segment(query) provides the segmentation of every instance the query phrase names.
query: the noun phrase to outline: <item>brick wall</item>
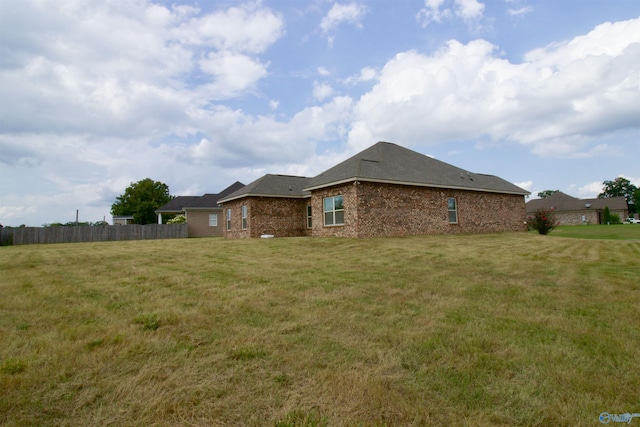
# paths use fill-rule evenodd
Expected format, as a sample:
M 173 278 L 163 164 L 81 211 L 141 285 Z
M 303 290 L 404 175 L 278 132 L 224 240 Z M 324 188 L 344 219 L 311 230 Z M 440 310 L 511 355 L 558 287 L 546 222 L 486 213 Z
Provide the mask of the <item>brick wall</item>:
M 357 187 L 352 183 L 340 185 L 312 191 L 311 201 L 313 222 L 312 231 L 312 236 L 358 237 L 358 209 L 353 209 L 357 204 Z M 345 209 L 344 226 L 324 226 L 324 216 L 323 199 L 326 197 L 342 195 Z
M 511 231 L 526 231 L 524 196 L 457 190 L 453 190 L 362 182 L 357 185 L 351 183 L 312 192 L 312 203 L 314 219 L 313 236 L 337 236 L 356 237 L 397 236 L 427 234 L 462 233 L 477 233 Z M 344 226 L 323 226 L 323 198 L 336 195 L 344 195 L 345 221 Z M 447 198 L 456 197 L 458 208 L 458 224 L 450 224 L 448 218 Z
M 457 233 L 481 233 L 526 230 L 525 202 L 523 196 L 494 193 L 362 182 L 356 185 L 352 183 L 315 190 L 311 198 L 301 199 L 249 197 L 225 203 L 219 225 L 226 227 L 226 208 L 232 209 L 232 230 L 223 232 L 226 238 L 240 238 L 259 237 L 263 234 L 271 234 L 277 237 L 308 236 L 306 235 L 368 238 L 370 237 Z M 344 225 L 324 226 L 323 198 L 342 195 L 344 203 Z M 453 196 L 457 202 L 458 223 L 449 223 L 447 199 Z M 247 205 L 248 222 L 246 231 L 241 229 L 241 205 Z M 311 230 L 306 227 L 306 206 L 310 203 L 312 207 L 313 224 Z
M 293 237 L 310 235 L 311 231 L 306 227 L 306 206 L 310 203 L 310 198 L 296 199 L 272 197 L 248 197 L 225 203 L 222 216 L 222 224 L 226 229 L 226 209 L 232 209 L 232 226 L 230 231 L 224 231 L 224 236 L 228 238 L 251 238 L 259 237 L 264 234 L 269 234 L 279 237 Z M 241 210 L 241 205 L 246 205 L 248 214 L 247 229 L 242 231 Z
M 246 230 L 242 230 L 241 211 L 241 206 L 247 204 L 248 199 L 241 199 L 228 202 L 223 204 L 223 211 L 221 219 L 223 230 L 223 236 L 226 238 L 246 238 L 250 237 L 248 227 Z M 231 208 L 231 226 L 230 230 L 227 230 L 226 220 L 227 216 L 227 210 Z
M 563 212 L 556 211 L 555 216 L 560 225 L 570 225 L 593 224 L 599 224 L 603 222 L 604 212 L 603 210 L 586 210 L 582 211 L 561 211 Z M 621 221 L 624 221 L 627 217 L 629 211 L 623 210 L 611 210 L 610 213 L 619 215 Z M 582 218 L 584 214 L 586 222 L 583 222 Z M 529 216 L 533 215 L 532 211 Z

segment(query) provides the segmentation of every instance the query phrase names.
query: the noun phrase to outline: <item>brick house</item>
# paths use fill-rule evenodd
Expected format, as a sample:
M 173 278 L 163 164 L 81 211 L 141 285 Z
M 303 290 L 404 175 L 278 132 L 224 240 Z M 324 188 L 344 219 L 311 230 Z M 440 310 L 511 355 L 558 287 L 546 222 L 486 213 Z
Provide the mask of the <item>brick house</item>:
M 155 211 L 158 216 L 158 222 L 162 224 L 162 215 L 171 215 L 184 214 L 187 220 L 189 237 L 204 237 L 223 236 L 222 215 L 222 206 L 218 204 L 218 200 L 226 196 L 243 187 L 243 183 L 237 181 L 219 193 L 208 193 L 201 196 L 179 196 L 175 198 Z
M 311 230 L 308 226 L 306 212 L 310 202 L 311 192 L 303 190 L 312 178 L 295 176 L 267 174 L 237 191 L 220 200 L 224 210 L 224 236 L 230 238 L 259 237 L 263 235 L 271 235 L 282 237 L 306 236 L 311 235 Z
M 257 237 L 262 235 L 287 236 L 338 236 L 363 238 L 382 236 L 400 236 L 424 234 L 526 231 L 524 197 L 528 192 L 496 176 L 472 173 L 391 143 L 380 142 L 313 178 L 278 175 L 266 175 L 219 201 L 223 205 L 225 219 L 224 236 L 230 238 Z
M 618 215 L 623 222 L 628 216 L 628 206 L 625 197 L 596 198 L 588 199 L 578 199 L 561 192 L 557 192 L 546 198 L 530 200 L 526 204 L 526 208 L 527 216 L 532 216 L 536 210 L 541 209 L 554 210 L 556 218 L 560 225 L 599 224 L 604 224 L 604 211 L 605 207 L 609 207 L 610 213 Z

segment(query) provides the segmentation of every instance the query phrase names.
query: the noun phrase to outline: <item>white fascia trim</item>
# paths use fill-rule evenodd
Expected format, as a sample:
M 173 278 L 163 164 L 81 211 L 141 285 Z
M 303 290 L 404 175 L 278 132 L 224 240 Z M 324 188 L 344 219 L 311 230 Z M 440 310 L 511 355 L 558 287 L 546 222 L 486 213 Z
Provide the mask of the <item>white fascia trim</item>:
M 201 211 L 216 210 L 220 210 L 223 208 L 221 207 L 187 207 L 183 209 L 183 213 L 185 211 Z
M 387 180 L 366 178 L 358 178 L 356 177 L 317 186 L 304 188 L 303 191 L 311 191 L 332 186 L 334 186 L 357 181 L 366 182 L 391 184 L 400 185 L 449 189 L 471 191 L 497 193 L 506 194 L 521 195 L 523 196 L 531 194 L 530 192 L 521 192 L 501 190 L 478 188 L 474 188 L 461 186 L 457 186 L 433 184 Z
M 264 194 L 248 193 L 244 194 L 231 198 L 223 199 L 218 201 L 219 204 L 223 204 L 231 201 L 236 200 L 247 197 L 261 197 L 280 198 L 299 199 L 310 198 L 312 195 L 293 195 L 271 194 Z

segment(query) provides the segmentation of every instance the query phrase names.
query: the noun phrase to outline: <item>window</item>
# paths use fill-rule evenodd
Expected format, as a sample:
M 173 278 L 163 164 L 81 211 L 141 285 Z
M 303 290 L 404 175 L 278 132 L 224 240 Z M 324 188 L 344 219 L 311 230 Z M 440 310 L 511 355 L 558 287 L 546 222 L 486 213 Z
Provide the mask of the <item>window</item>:
M 218 215 L 216 214 L 209 214 L 209 226 L 212 227 L 217 227 L 218 225 Z
M 312 209 L 311 205 L 308 205 L 307 208 L 307 228 L 312 228 Z
M 324 198 L 323 202 L 324 206 L 324 224 L 329 226 L 334 225 L 344 225 L 344 215 L 343 196 L 336 196 Z
M 231 230 L 231 209 L 227 209 L 226 212 L 226 228 L 227 230 Z
M 246 229 L 247 227 L 247 207 L 248 206 L 244 205 L 241 207 L 242 217 L 242 229 Z
M 456 223 L 458 222 L 457 213 L 457 206 L 456 199 L 454 198 L 449 198 L 447 199 L 448 209 L 448 213 L 449 223 Z

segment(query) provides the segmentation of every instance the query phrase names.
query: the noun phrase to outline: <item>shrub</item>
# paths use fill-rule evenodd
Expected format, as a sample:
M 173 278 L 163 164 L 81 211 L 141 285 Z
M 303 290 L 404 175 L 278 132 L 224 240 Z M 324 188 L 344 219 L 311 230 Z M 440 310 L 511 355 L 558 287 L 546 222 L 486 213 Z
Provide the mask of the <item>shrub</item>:
M 174 224 L 185 223 L 186 221 L 186 216 L 184 215 L 177 215 L 177 216 L 167 221 L 167 224 Z
M 622 223 L 621 222 L 619 214 L 611 213 L 609 208 L 606 205 L 604 210 L 603 217 L 603 223 L 608 225 L 613 224 L 613 225 Z
M 533 216 L 528 218 L 527 223 L 529 228 L 532 229 L 537 230 L 539 234 L 544 235 L 548 234 L 552 230 L 557 227 L 558 223 L 555 217 L 553 210 L 539 209 L 535 211 Z
M 611 213 L 610 216 L 610 224 L 614 224 L 612 225 L 619 224 L 623 224 L 619 215 L 614 213 Z

